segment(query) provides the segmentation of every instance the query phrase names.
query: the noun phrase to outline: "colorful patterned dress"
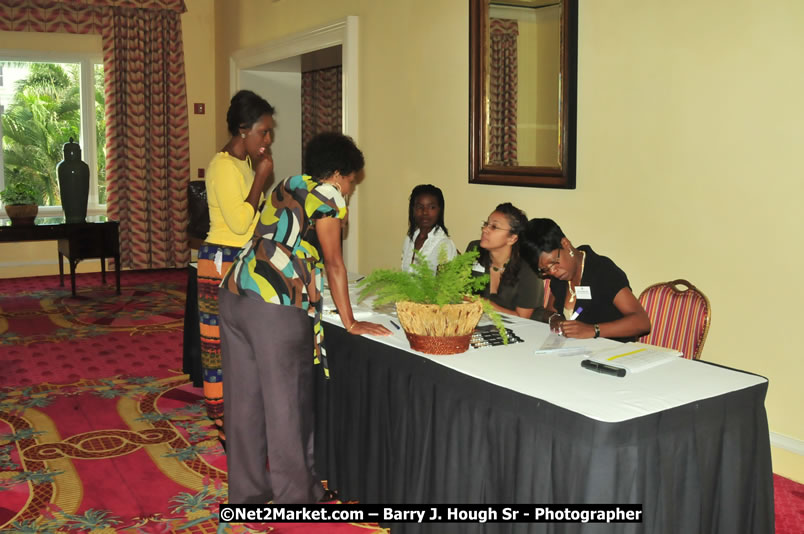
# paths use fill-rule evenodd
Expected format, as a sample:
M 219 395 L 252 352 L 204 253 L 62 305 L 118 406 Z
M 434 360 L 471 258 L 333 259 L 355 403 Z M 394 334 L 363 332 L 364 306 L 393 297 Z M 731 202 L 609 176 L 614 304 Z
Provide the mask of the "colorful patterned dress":
M 283 181 L 273 190 L 268 205 L 263 209 L 252 242 L 243 248 L 222 283 L 219 294 L 224 373 L 227 377 L 224 384 L 229 502 L 262 503 L 272 499 L 277 503 L 316 502 L 324 493 L 320 479 L 314 471 L 314 363 L 320 363 L 328 376 L 321 321 L 322 260 L 318 248 L 311 243 L 315 235 L 314 222 L 324 217 L 345 218 L 347 210 L 342 194 L 332 184 L 315 182 L 310 176 L 294 176 Z M 271 473 L 265 473 L 266 454 Z M 311 311 L 315 317 L 311 328 Z
M 346 218 L 347 208 L 343 196 L 333 185 L 326 183 L 317 183 L 308 175 L 289 177 L 275 188 L 270 197 L 271 206 L 264 209 L 255 231 L 255 236 L 250 244 L 244 247 L 220 286 L 232 292 L 270 303 L 297 307 L 307 311 L 312 304 L 314 312 L 315 363 L 322 363 L 326 377 L 328 373 L 321 321 L 322 302 L 321 298 L 323 261 L 316 247 L 304 239 L 314 220 L 325 217 Z

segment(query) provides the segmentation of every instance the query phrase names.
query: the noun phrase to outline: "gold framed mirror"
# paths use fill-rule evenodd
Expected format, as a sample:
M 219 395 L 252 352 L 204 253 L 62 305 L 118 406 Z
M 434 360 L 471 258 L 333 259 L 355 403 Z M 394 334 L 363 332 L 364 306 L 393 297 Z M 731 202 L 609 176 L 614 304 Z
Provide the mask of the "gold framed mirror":
M 474 183 L 574 189 L 575 183 L 577 72 L 577 0 L 469 0 L 470 13 L 470 53 L 469 182 Z

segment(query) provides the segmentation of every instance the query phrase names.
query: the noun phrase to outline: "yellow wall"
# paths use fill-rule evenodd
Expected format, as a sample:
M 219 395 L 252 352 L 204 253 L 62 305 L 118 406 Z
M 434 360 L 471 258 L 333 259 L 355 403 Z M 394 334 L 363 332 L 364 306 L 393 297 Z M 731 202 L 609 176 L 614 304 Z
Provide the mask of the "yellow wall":
M 311 0 L 270 2 L 245 0 L 216 7 L 218 111 L 218 145 L 225 139 L 223 120 L 228 98 L 228 56 L 235 51 L 352 15 L 360 16 L 360 145 L 367 157 L 367 179 L 361 186 L 360 270 L 397 266 L 406 220 L 406 200 L 412 186 L 427 181 L 441 186 L 447 199 L 446 222 L 459 249 L 479 234 L 479 224 L 498 202 L 513 201 L 533 216 L 553 217 L 576 244 L 588 243 L 612 258 L 627 272 L 636 293 L 653 282 L 685 277 L 705 291 L 713 303 L 713 322 L 703 355 L 708 360 L 764 375 L 771 380 L 766 405 L 772 431 L 804 442 L 804 390 L 801 386 L 804 369 L 797 340 L 804 291 L 798 271 L 802 260 L 802 159 L 797 148 L 802 139 L 804 71 L 798 68 L 803 43 L 804 1 L 778 0 L 772 3 L 725 0 L 634 0 L 580 1 L 577 190 L 570 191 L 467 184 L 468 134 L 468 8 L 466 0 Z M 803 456 L 774 448 L 774 471 L 804 482 Z
M 0 31 L 0 46 L 5 50 L 21 50 L 45 52 L 84 53 L 102 53 L 101 35 L 56 34 L 21 32 Z
M 216 84 L 213 78 L 215 57 L 215 0 L 186 0 L 187 12 L 182 15 L 182 26 L 189 120 L 190 148 L 190 161 L 191 179 L 198 179 L 198 169 L 205 169 L 218 147 L 215 134 L 216 120 Z M 203 103 L 207 107 L 204 115 L 196 115 L 193 111 L 193 103 Z

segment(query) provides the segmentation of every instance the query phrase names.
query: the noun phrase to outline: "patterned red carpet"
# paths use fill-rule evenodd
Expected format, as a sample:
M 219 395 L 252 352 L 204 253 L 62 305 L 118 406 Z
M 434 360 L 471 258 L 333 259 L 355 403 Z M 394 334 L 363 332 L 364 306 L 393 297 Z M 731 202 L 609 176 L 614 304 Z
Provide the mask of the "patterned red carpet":
M 776 534 L 800 534 L 804 533 L 804 485 L 780 476 L 774 474 L 775 511 L 776 509 Z
M 121 276 L 121 295 L 116 295 L 114 285 L 103 285 L 99 273 L 77 275 L 77 297 L 72 297 L 69 287 L 60 287 L 55 276 L 8 279 L 0 279 L 0 349 L 4 365 L 0 373 L 0 385 L 31 385 L 46 382 L 62 382 L 125 375 L 164 377 L 181 374 L 181 354 L 184 310 L 187 276 L 185 269 L 149 271 L 124 271 Z M 111 282 L 114 276 L 108 276 L 107 281 Z
M 167 533 L 188 534 L 218 532 L 217 505 L 226 501 L 225 455 L 205 414 L 200 388 L 193 388 L 181 370 L 183 319 L 187 274 L 185 270 L 122 272 L 122 295 L 116 295 L 112 284 L 102 284 L 100 274 L 78 275 L 76 298 L 58 283 L 58 277 L 40 277 L 0 280 L 0 533 Z M 275 534 L 319 533 L 348 534 L 388 533 L 376 524 L 265 524 L 251 526 Z M 252 532 L 241 525 L 232 525 L 219 532 Z
M 76 532 L 109 533 L 196 533 L 217 532 L 217 505 L 226 501 L 225 456 L 206 418 L 199 390 L 187 384 L 185 377 L 154 379 L 131 377 L 113 379 L 83 380 L 70 384 L 33 386 L 0 392 L 0 524 L 5 532 L 34 533 Z M 346 534 L 351 533 L 386 533 L 376 525 L 340 524 L 265 524 L 261 530 L 281 534 L 301 532 Z M 233 525 L 224 532 L 249 532 L 241 525 Z

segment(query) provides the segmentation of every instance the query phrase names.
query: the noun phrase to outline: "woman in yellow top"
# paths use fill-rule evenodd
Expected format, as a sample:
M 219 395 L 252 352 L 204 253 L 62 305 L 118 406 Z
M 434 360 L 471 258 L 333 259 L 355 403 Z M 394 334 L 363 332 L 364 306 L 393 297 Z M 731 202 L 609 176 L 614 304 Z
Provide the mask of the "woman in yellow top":
M 218 287 L 240 249 L 252 236 L 258 219 L 259 205 L 273 169 L 273 162 L 270 151 L 274 124 L 273 118 L 274 108 L 265 100 L 251 91 L 242 90 L 233 96 L 227 114 L 227 125 L 232 138 L 212 159 L 206 173 L 206 187 L 211 227 L 198 255 L 198 283 L 204 396 L 208 414 L 218 428 L 219 437 L 224 444 L 222 367 L 218 313 Z

